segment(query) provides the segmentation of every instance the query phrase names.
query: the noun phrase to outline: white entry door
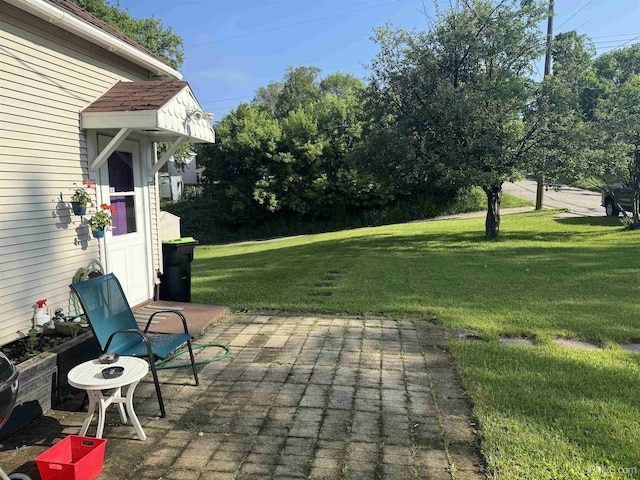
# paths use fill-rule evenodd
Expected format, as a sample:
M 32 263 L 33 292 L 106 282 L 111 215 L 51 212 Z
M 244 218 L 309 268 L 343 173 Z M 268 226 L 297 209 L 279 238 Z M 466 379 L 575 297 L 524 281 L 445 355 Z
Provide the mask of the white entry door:
M 135 306 L 151 298 L 149 274 L 150 268 L 150 252 L 146 241 L 148 224 L 145 214 L 144 204 L 145 200 L 142 178 L 142 167 L 140 159 L 140 143 L 128 140 L 123 142 L 100 169 L 100 184 L 103 202 L 115 207 L 116 211 L 112 215 L 112 230 L 106 232 L 104 239 L 106 267 L 107 273 L 114 273 L 120 282 L 131 306 Z M 101 151 L 108 143 L 110 138 L 101 136 L 98 143 Z

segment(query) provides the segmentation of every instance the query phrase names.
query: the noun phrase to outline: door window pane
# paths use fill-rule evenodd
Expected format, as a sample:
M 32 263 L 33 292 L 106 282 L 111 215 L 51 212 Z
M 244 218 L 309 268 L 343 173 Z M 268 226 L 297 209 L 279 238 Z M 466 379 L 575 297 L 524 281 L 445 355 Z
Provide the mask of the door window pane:
M 134 192 L 134 184 L 133 163 L 132 154 L 125 152 L 115 152 L 108 158 L 108 170 L 110 186 L 110 192 Z
M 116 208 L 116 212 L 112 214 L 112 231 L 113 235 L 121 235 L 136 232 L 135 207 L 134 197 L 130 196 L 117 196 L 111 195 L 111 205 Z
M 122 235 L 137 232 L 135 209 L 134 175 L 132 154 L 125 152 L 115 152 L 108 158 L 108 168 L 110 187 L 110 204 L 117 210 L 112 215 L 112 232 L 114 236 Z

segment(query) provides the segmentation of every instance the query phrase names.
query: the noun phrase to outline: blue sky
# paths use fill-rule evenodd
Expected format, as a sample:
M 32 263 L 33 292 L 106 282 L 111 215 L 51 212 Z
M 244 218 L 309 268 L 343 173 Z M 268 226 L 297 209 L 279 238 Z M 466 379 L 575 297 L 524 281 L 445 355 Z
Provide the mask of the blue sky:
M 435 11 L 432 0 L 330 0 L 310 2 L 303 0 L 237 0 L 229 2 L 217 2 L 210 0 L 120 0 L 120 8 L 125 8 L 136 18 L 156 16 L 185 40 L 185 62 L 181 71 L 205 110 L 215 114 L 216 121 L 242 102 L 250 102 L 257 88 L 281 79 L 288 66 L 318 66 L 324 75 L 338 71 L 364 78 L 367 74 L 366 66 L 377 53 L 377 47 L 370 39 L 373 28 L 382 26 L 389 22 L 408 29 L 426 28 L 427 22 L 422 12 L 423 4 L 431 15 Z M 593 38 L 600 54 L 627 42 L 640 42 L 640 0 L 555 0 L 554 33 L 575 29 Z

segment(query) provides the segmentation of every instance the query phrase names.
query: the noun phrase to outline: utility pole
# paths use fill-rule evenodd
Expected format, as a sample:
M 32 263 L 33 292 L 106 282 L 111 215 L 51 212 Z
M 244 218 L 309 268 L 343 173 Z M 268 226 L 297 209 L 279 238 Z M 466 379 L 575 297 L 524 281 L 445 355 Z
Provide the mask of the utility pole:
M 544 76 L 545 78 L 551 74 L 551 46 L 553 35 L 553 33 L 554 0 L 549 0 L 549 4 L 548 21 L 546 43 L 545 63 Z M 543 174 L 540 174 L 537 180 L 536 205 L 534 209 L 539 210 L 543 209 L 544 189 L 545 178 Z

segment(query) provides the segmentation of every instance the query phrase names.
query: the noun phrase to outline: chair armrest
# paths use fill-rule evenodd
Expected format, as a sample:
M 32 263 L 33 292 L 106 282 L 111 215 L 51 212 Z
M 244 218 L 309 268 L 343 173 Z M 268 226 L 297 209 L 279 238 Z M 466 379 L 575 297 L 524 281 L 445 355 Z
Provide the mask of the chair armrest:
M 151 322 L 155 315 L 162 313 L 173 313 L 179 316 L 182 321 L 184 329 L 185 334 L 190 334 L 187 325 L 185 316 L 179 311 L 175 310 L 161 310 L 153 313 L 150 317 L 144 330 L 146 334 L 151 324 Z
M 113 338 L 116 334 L 123 333 L 132 333 L 137 335 L 141 337 L 146 346 L 149 359 L 150 362 L 152 362 L 154 357 L 152 352 L 151 345 L 148 338 L 146 334 L 138 329 L 125 329 L 123 330 L 119 330 L 112 333 L 109 337 L 107 342 L 105 346 L 104 352 L 107 352 L 111 342 Z

